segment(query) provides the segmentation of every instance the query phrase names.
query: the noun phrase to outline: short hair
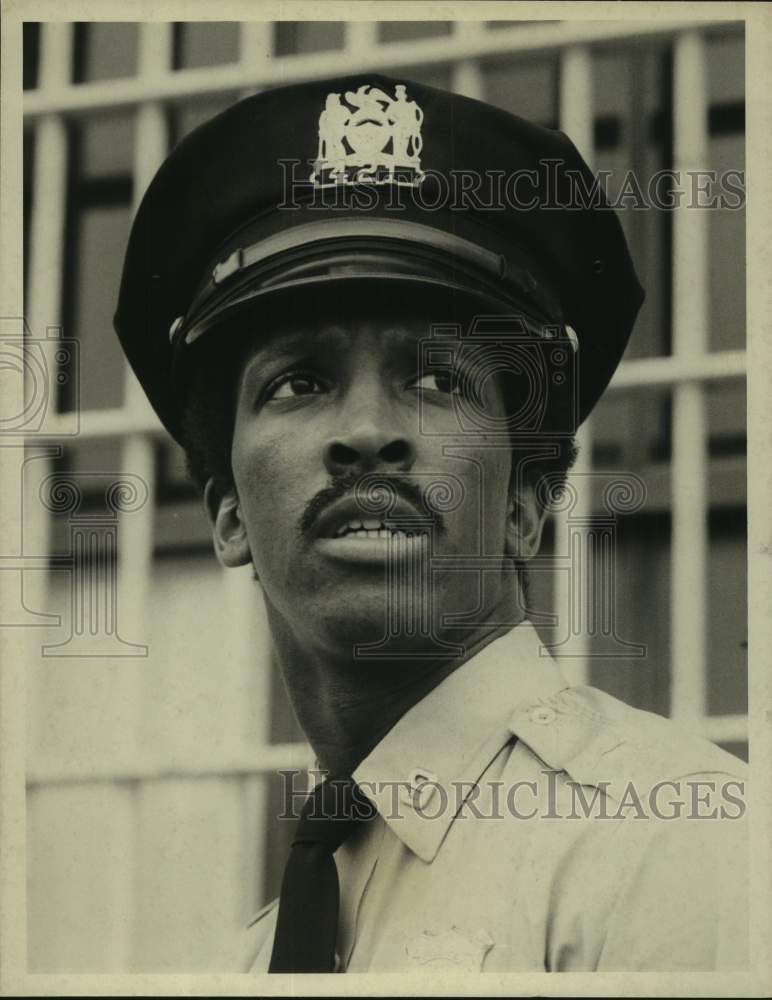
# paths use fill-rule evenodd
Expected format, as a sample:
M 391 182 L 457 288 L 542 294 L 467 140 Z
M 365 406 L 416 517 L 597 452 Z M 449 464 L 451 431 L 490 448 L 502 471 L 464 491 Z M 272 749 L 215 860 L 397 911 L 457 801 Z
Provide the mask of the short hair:
M 201 493 L 211 478 L 222 491 L 232 484 L 231 448 L 234 429 L 238 382 L 243 354 L 242 350 L 226 351 L 200 351 L 195 363 L 190 365 L 184 399 L 181 442 L 185 455 L 187 472 L 197 490 Z

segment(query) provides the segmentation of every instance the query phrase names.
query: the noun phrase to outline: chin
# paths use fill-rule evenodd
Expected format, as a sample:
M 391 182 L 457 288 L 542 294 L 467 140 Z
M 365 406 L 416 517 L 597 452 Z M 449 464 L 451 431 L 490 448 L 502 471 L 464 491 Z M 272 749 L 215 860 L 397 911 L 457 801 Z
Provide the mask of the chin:
M 365 594 L 360 593 L 343 604 L 319 608 L 315 614 L 307 607 L 304 612 L 304 625 L 306 629 L 313 620 L 313 630 L 326 648 L 343 656 L 353 656 L 355 647 L 362 646 L 378 646 L 373 652 L 379 657 L 409 655 L 426 642 L 426 637 L 421 635 L 420 616 L 409 629 L 404 629 L 405 634 L 395 635 L 387 633 L 391 616 L 387 615 L 386 602 L 382 594 L 368 600 Z M 365 662 L 369 657 L 363 656 Z
M 323 610 L 318 617 L 316 630 L 325 645 L 346 655 L 351 655 L 355 646 L 380 642 L 386 636 L 387 618 L 384 602 L 371 602 L 356 601 L 344 607 Z

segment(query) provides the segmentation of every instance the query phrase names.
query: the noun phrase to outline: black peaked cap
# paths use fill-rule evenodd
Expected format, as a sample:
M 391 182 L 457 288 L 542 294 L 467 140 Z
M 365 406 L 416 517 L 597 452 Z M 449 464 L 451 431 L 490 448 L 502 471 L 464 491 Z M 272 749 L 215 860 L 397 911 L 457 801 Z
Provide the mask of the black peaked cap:
M 578 348 L 579 420 L 586 417 L 606 387 L 623 354 L 643 298 L 619 220 L 593 185 L 595 178 L 568 137 L 478 101 L 399 78 L 370 74 L 310 82 L 269 90 L 237 102 L 184 138 L 159 168 L 132 223 L 114 324 L 126 355 L 163 424 L 179 440 L 185 362 L 195 340 L 220 336 L 223 351 L 229 341 L 219 328 L 240 311 L 258 309 L 265 295 L 354 279 L 393 281 L 478 296 L 483 304 L 530 315 L 534 325 L 567 325 Z M 334 124 L 319 123 L 326 108 Z M 347 159 L 335 162 L 335 149 Z

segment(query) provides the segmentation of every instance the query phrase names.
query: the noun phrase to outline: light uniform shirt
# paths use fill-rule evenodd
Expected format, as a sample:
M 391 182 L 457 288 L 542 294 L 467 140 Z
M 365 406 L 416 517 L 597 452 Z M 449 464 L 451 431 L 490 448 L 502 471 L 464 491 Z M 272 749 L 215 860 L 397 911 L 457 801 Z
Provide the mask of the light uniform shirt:
M 360 827 L 335 855 L 342 890 L 336 971 L 414 971 L 445 968 L 462 971 L 710 970 L 743 968 L 747 963 L 745 764 L 709 742 L 656 715 L 637 710 L 590 686 L 568 686 L 554 661 L 543 656 L 534 626 L 523 623 L 467 661 L 404 715 L 353 774 L 378 808 L 376 819 Z M 276 900 L 254 917 L 240 947 L 239 971 L 267 972 L 277 914 Z

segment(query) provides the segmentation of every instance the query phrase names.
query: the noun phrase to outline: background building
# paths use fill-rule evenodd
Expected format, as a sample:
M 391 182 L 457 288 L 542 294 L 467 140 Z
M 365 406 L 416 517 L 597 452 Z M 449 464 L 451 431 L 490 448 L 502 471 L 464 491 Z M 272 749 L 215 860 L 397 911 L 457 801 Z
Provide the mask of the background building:
M 191 129 L 245 93 L 294 80 L 376 68 L 468 94 L 569 133 L 596 171 L 610 171 L 612 195 L 630 170 L 644 181 L 662 169 L 744 170 L 744 39 L 742 23 L 634 22 L 326 22 L 99 23 L 24 25 L 25 308 L 33 339 L 61 327 L 42 347 L 51 417 L 45 435 L 31 436 L 24 475 L 26 550 L 47 557 L 45 571 L 25 573 L 23 597 L 35 654 L 28 682 L 29 971 L 215 971 L 238 926 L 278 889 L 286 842 L 277 769 L 305 765 L 309 760 L 271 661 L 257 588 L 246 573 L 218 569 L 200 503 L 185 478 L 181 453 L 164 435 L 125 366 L 111 323 L 131 213 L 168 149 Z M 647 485 L 643 505 L 616 519 L 615 632 L 609 637 L 597 620 L 563 648 L 565 670 L 641 707 L 675 717 L 746 758 L 745 327 L 744 211 L 728 207 L 685 211 L 623 209 L 620 214 L 648 296 L 624 362 L 584 433 L 575 509 L 551 523 L 545 547 L 559 558 L 553 571 L 532 574 L 532 612 L 547 642 L 559 635 L 571 594 L 568 547 L 603 521 L 603 487 L 619 473 L 634 473 Z M 118 504 L 105 490 L 122 478 L 136 492 Z M 647 645 L 645 657 L 629 657 L 620 640 Z M 117 578 L 111 578 L 111 546 L 117 546 Z

